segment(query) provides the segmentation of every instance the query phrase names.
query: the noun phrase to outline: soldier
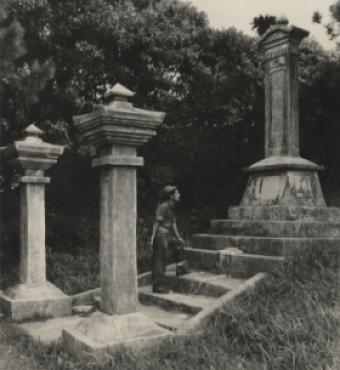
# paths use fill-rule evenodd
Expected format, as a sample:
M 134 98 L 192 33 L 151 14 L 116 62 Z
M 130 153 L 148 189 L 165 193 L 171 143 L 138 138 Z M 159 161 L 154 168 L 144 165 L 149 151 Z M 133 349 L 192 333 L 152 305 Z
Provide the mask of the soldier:
M 166 185 L 161 192 L 160 203 L 157 208 L 155 218 L 153 225 L 152 235 L 150 241 L 150 245 L 153 247 L 152 268 L 153 292 L 158 293 L 166 293 L 170 292 L 163 285 L 167 259 L 166 254 L 170 244 L 175 244 L 175 263 L 179 262 L 185 242 L 180 235 L 177 228 L 174 208 L 176 203 L 180 201 L 180 197 L 181 195 L 176 186 Z M 176 275 L 178 276 L 188 272 L 184 265 L 176 265 Z M 172 233 L 175 237 L 176 241 L 173 240 Z

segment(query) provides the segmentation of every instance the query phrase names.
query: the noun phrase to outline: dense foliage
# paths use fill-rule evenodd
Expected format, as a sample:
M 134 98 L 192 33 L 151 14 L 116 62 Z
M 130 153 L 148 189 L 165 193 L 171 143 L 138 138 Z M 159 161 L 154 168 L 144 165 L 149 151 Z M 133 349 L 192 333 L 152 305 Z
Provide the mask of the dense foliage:
M 11 9 L 25 31 L 26 52 L 24 59 L 28 64 L 37 59 L 42 63 L 48 60 L 53 61 L 56 69 L 55 76 L 40 95 L 40 101 L 28 111 L 25 119 L 17 120 L 4 113 L 12 133 L 33 120 L 46 130 L 48 139 L 65 143 L 73 152 L 78 149 L 72 123 L 72 115 L 92 110 L 95 103 L 101 102 L 103 86 L 118 81 L 136 92 L 135 105 L 162 110 L 167 113 L 167 118 L 156 140 L 142 150 L 148 164 L 141 175 L 140 192 L 149 203 L 150 195 L 155 198 L 161 186 L 167 182 L 177 182 L 186 193 L 183 199 L 187 199 L 189 208 L 198 202 L 207 203 L 214 198 L 217 205 L 222 197 L 241 196 L 230 183 L 231 174 L 237 172 L 253 158 L 259 155 L 261 132 L 261 81 L 258 77 L 256 51 L 252 40 L 233 29 L 220 31 L 209 28 L 205 15 L 190 6 L 176 0 L 166 1 L 131 1 L 97 0 L 56 2 L 55 1 L 15 1 Z M 75 172 L 85 156 L 67 154 L 62 161 L 64 179 L 59 180 L 63 186 L 83 188 L 75 178 L 65 179 L 65 174 L 70 165 Z

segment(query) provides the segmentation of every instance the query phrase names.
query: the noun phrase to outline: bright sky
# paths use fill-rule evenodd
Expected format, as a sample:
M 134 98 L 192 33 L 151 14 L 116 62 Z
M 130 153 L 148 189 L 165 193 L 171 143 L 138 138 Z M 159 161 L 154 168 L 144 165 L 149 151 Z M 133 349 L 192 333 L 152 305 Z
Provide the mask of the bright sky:
M 251 23 L 253 18 L 261 14 L 264 15 L 285 16 L 289 19 L 290 23 L 309 31 L 312 36 L 326 49 L 331 49 L 335 46 L 335 42 L 328 39 L 324 28 L 320 25 L 312 23 L 311 19 L 314 11 L 319 11 L 323 16 L 323 21 L 329 21 L 329 6 L 336 0 L 189 0 L 185 2 L 191 2 L 198 10 L 203 11 L 207 14 L 212 27 L 217 28 L 228 28 L 233 26 L 247 34 L 254 35 L 254 33 L 251 29 Z

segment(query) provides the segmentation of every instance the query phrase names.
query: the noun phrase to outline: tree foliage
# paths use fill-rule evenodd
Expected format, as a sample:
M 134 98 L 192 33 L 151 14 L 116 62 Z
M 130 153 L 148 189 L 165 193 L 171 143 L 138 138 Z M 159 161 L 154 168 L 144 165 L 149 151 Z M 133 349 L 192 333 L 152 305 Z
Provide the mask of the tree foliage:
M 66 0 L 59 2 L 48 0 L 16 0 L 11 7 L 11 14 L 17 18 L 25 31 L 24 35 L 27 51 L 20 61 L 31 65 L 37 60 L 41 64 L 51 60 L 55 66 L 55 75 L 40 95 L 40 100 L 26 111 L 26 121 L 36 121 L 47 132 L 48 139 L 66 144 L 73 150 L 77 148 L 72 122 L 73 115 L 91 111 L 96 103 L 100 103 L 104 85 L 119 82 L 136 92 L 135 105 L 162 110 L 167 113 L 166 121 L 155 140 L 142 150 L 148 164 L 141 175 L 141 194 L 150 195 L 150 188 L 154 195 L 165 182 L 178 182 L 187 192 L 192 204 L 201 199 L 208 200 L 232 192 L 229 184 L 232 171 L 249 163 L 249 154 L 256 157 L 261 151 L 261 136 L 262 88 L 254 40 L 233 29 L 216 31 L 209 27 L 206 16 L 190 5 L 176 0 L 143 1 L 139 0 Z M 14 117 L 7 115 L 14 131 L 17 124 Z M 71 165 L 67 158 L 75 157 L 69 152 L 63 160 Z
M 336 0 L 333 4 L 331 4 L 329 8 L 329 12 L 331 19 L 331 21 L 326 23 L 322 23 L 323 19 L 323 15 L 318 11 L 313 12 L 312 20 L 314 23 L 323 24 L 327 33 L 331 39 L 336 39 L 339 37 L 340 33 L 340 1 Z M 339 41 L 338 44 L 339 46 Z
M 48 59 L 41 63 L 34 59 L 28 61 L 26 58 L 27 49 L 25 43 L 25 30 L 13 11 L 13 1 L 9 0 L 1 1 L 0 8 L 0 49 L 1 59 L 0 63 L 1 121 L 1 142 L 5 143 L 12 139 L 17 135 L 18 131 L 28 124 L 27 115 L 32 105 L 38 101 L 38 94 L 45 86 L 48 80 L 52 79 L 54 72 L 54 66 Z
M 256 31 L 259 36 L 262 36 L 271 25 L 275 24 L 276 20 L 276 16 L 268 15 L 261 15 L 260 13 L 260 15 L 254 18 L 252 22 L 252 29 Z

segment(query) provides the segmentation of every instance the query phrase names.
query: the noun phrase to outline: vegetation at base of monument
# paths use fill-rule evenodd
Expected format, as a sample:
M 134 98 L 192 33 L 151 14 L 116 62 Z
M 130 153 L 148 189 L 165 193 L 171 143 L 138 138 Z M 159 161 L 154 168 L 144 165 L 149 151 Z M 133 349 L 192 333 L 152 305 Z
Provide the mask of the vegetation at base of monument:
M 32 354 L 34 362 L 31 369 L 58 370 L 82 369 L 87 370 L 127 370 L 131 369 L 148 370 L 168 369 L 195 370 L 203 369 L 230 370 L 258 370 L 262 369 L 283 370 L 318 370 L 332 365 L 332 360 L 335 355 L 333 349 L 340 325 L 340 302 L 339 255 L 336 249 L 320 247 L 292 252 L 285 267 L 272 276 L 255 290 L 246 295 L 235 300 L 231 306 L 227 306 L 208 323 L 204 334 L 195 337 L 179 338 L 164 343 L 140 354 L 135 354 L 122 350 L 111 356 L 101 363 L 96 363 L 95 359 L 86 362 L 76 363 L 67 356 L 60 346 L 45 348 L 23 339 L 21 333 L 14 330 L 5 322 L 0 323 L 0 333 L 7 333 L 0 338 L 2 343 L 16 346 L 16 350 L 22 354 Z

